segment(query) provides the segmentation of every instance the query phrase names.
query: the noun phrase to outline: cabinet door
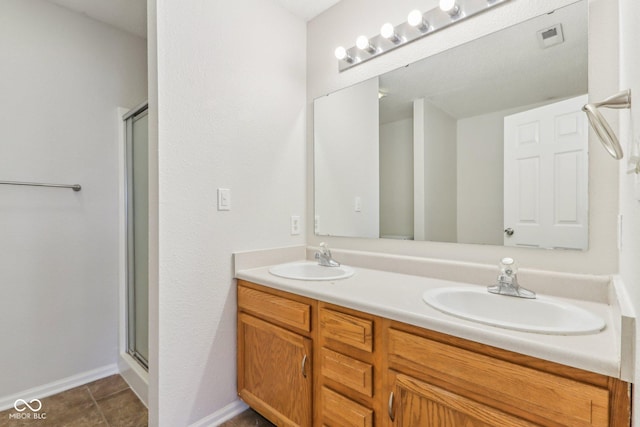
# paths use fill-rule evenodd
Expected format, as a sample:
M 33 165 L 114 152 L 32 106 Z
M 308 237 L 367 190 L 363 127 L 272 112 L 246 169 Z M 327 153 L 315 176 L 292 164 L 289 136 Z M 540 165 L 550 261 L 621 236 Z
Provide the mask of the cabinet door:
M 312 341 L 309 339 L 244 313 L 239 313 L 238 320 L 238 383 L 239 395 L 243 400 L 278 426 L 312 426 L 312 372 L 311 367 Z
M 389 418 L 393 427 L 502 427 L 506 426 L 515 427 L 531 427 L 537 425 L 512 416 L 490 407 L 405 375 L 391 371 L 389 375 L 390 382 L 393 386 L 389 398 Z

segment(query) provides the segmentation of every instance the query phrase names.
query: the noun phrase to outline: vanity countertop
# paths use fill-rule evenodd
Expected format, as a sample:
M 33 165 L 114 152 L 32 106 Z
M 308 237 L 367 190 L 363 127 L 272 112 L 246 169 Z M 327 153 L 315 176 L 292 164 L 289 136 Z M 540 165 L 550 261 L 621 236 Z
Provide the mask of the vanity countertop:
M 333 281 L 306 281 L 281 278 L 269 273 L 270 265 L 254 268 L 243 268 L 236 271 L 236 277 L 276 289 L 304 296 L 447 334 L 554 362 L 621 379 L 621 348 L 620 315 L 611 305 L 605 302 L 558 297 L 553 297 L 591 311 L 606 320 L 606 327 L 598 333 L 587 335 L 550 335 L 522 332 L 490 326 L 454 317 L 436 310 L 423 302 L 422 295 L 427 290 L 440 287 L 471 286 L 467 283 L 352 266 L 356 273 L 350 278 Z

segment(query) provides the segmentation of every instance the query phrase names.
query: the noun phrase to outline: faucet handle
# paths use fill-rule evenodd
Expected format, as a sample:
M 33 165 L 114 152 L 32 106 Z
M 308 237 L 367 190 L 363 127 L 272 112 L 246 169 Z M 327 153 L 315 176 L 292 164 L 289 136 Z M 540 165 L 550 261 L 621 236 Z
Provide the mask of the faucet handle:
M 326 255 L 331 255 L 331 253 L 329 249 L 328 244 L 324 242 L 321 242 L 320 245 L 320 252 Z
M 516 274 L 517 270 L 517 266 L 514 259 L 509 257 L 504 257 L 506 258 L 502 258 L 500 262 L 500 266 L 501 274 L 504 274 L 508 276 L 512 276 Z

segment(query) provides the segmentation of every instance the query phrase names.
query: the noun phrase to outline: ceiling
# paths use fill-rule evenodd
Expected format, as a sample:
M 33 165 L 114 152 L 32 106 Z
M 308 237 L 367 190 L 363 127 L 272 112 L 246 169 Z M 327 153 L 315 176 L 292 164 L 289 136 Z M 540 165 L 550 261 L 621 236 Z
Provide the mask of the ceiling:
M 423 98 L 455 118 L 459 119 L 522 106 L 537 104 L 587 93 L 587 6 L 584 0 L 484 37 L 380 76 L 380 91 L 388 95 L 380 101 L 381 122 L 386 123 L 413 116 L 413 99 Z M 539 45 L 536 32 L 561 23 L 565 39 L 564 43 L 543 50 Z
M 285 9 L 289 11 L 296 16 L 306 21 L 308 21 L 312 19 L 323 12 L 339 2 L 341 0 L 274 0 L 278 3 Z
M 147 30 L 146 25 L 146 0 L 48 0 L 48 1 L 82 14 L 96 20 L 110 25 L 129 33 L 145 38 Z
M 122 30 L 140 37 L 146 38 L 147 29 L 146 24 L 146 0 L 47 0 L 51 2 Z M 273 0 L 289 12 L 305 21 L 309 21 L 341 0 Z

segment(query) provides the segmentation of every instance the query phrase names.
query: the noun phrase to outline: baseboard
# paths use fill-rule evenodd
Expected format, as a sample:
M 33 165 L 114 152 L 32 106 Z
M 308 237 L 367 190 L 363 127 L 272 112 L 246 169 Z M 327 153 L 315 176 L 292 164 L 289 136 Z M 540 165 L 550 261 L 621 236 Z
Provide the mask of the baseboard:
M 75 375 L 53 382 L 39 386 L 8 396 L 0 397 L 0 412 L 12 408 L 17 399 L 29 400 L 35 398 L 41 399 L 88 383 L 118 373 L 118 364 L 112 364 L 100 368 Z
M 148 407 L 148 372 L 134 359 L 128 353 L 124 353 L 119 356 L 118 366 L 120 374 L 134 392 L 145 406 Z
M 214 413 L 190 425 L 189 427 L 215 427 L 245 411 L 249 407 L 239 399 L 222 408 Z

